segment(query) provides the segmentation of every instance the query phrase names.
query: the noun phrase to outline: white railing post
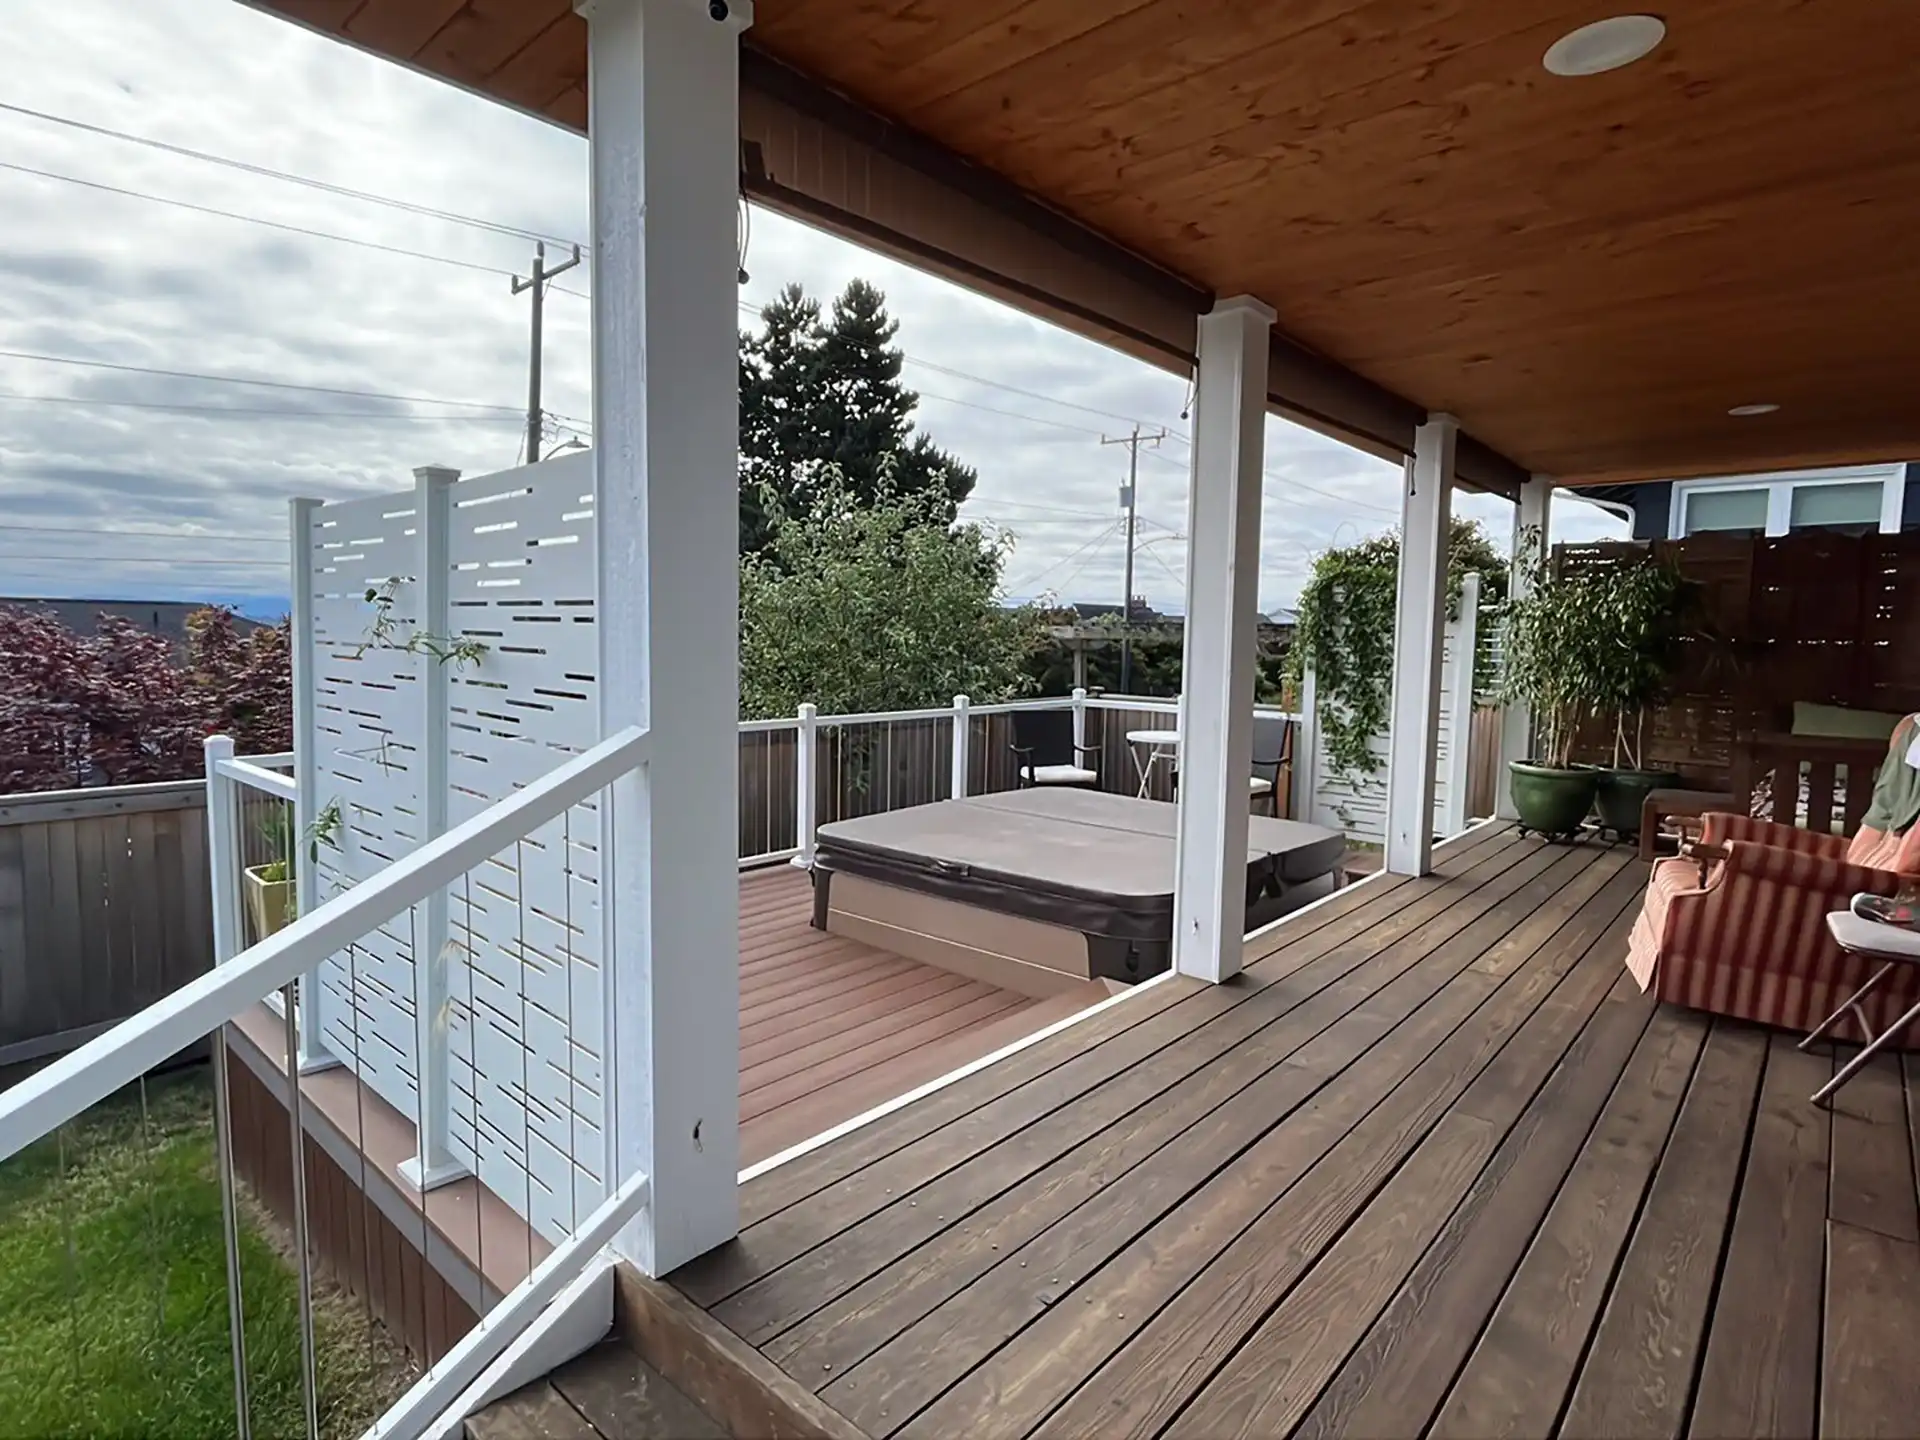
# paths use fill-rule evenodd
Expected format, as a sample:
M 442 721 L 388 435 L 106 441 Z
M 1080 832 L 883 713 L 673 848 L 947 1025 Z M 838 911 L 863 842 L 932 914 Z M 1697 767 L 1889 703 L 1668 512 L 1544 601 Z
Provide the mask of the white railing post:
M 293 775 L 296 787 L 289 863 L 296 913 L 319 904 L 319 874 L 308 837 L 316 816 L 318 777 L 318 734 L 316 722 L 315 677 L 316 673 L 313 522 L 322 501 L 298 496 L 289 501 L 291 556 L 290 662 L 293 697 L 292 711 Z M 326 1053 L 322 1027 L 323 989 L 317 968 L 298 979 L 296 986 L 300 1073 L 310 1074 L 342 1063 Z
M 951 753 L 951 796 L 956 799 L 964 799 L 969 792 L 970 704 L 968 695 L 955 695 L 953 702 Z
M 1435 740 L 1439 711 L 1450 515 L 1458 426 L 1453 416 L 1435 413 L 1416 428 L 1415 453 L 1407 467 L 1403 484 L 1401 542 L 1397 580 L 1394 655 L 1388 746 L 1385 870 L 1395 874 L 1422 876 L 1431 870 L 1436 765 Z
M 1513 568 L 1509 584 L 1509 596 L 1518 599 L 1526 592 L 1528 574 L 1526 566 L 1544 557 L 1549 539 L 1553 478 L 1536 473 L 1523 483 L 1516 508 L 1512 539 Z M 1503 703 L 1499 756 L 1495 781 L 1497 817 L 1515 821 L 1519 814 L 1512 801 L 1508 766 L 1511 761 L 1525 761 L 1532 757 L 1532 715 L 1528 706 L 1515 702 Z M 1537 541 L 1539 548 L 1529 552 L 1529 539 Z
M 403 1178 L 419 1192 L 438 1187 L 468 1173 L 451 1152 L 448 947 L 450 936 L 448 891 L 440 888 L 419 906 L 414 959 L 415 1051 L 418 1113 L 415 1155 L 399 1167 Z M 429 466 L 416 468 L 416 537 L 419 549 L 417 630 L 443 638 L 452 634 L 450 533 L 452 522 L 451 488 L 461 472 L 447 467 Z M 446 833 L 449 796 L 449 678 L 446 664 L 430 653 L 421 657 L 420 840 L 423 844 Z
M 810 868 L 814 859 L 817 816 L 816 725 L 817 708 L 811 701 L 798 706 L 796 737 L 796 853 L 791 863 L 798 868 Z
M 245 920 L 240 877 L 242 853 L 234 782 L 220 767 L 235 756 L 234 740 L 224 735 L 212 735 L 204 740 L 208 842 L 214 965 L 223 965 L 245 948 Z
M 1076 686 L 1073 690 L 1071 696 L 1073 744 L 1077 747 L 1084 747 L 1086 734 L 1087 692 L 1083 686 Z M 1076 753 L 1074 764 L 1078 765 L 1081 761 Z
M 1447 721 L 1448 751 L 1446 770 L 1446 793 L 1439 829 L 1443 836 L 1456 835 L 1467 827 L 1472 737 L 1475 707 L 1474 685 L 1480 581 L 1478 573 L 1470 573 L 1463 577 L 1458 619 L 1449 628 L 1452 650 L 1449 671 L 1451 702 Z
M 657 1277 L 737 1236 L 739 1215 L 738 524 L 736 496 L 713 478 L 732 473 L 738 453 L 739 34 L 753 19 L 749 0 L 706 6 L 684 0 L 590 0 L 577 6 L 587 22 L 587 93 L 592 239 L 592 400 L 601 732 L 635 721 L 649 727 L 652 754 L 644 773 L 619 781 L 601 812 L 608 1035 L 609 1188 L 639 1172 L 652 1180 L 647 1216 L 619 1234 L 615 1249 L 646 1274 Z

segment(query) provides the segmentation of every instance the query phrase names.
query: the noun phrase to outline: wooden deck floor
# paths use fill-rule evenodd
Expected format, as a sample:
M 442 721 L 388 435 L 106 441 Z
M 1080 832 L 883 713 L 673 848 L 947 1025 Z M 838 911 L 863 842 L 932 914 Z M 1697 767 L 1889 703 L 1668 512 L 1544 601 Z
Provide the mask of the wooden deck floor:
M 745 1185 L 742 1239 L 671 1277 L 681 1292 L 868 1435 L 1529 1436 L 1911 1435 L 1920 1423 L 1920 1218 L 1914 1166 L 1915 1074 L 1889 1061 L 1844 1093 L 1832 1120 L 1807 1102 L 1834 1057 L 1798 1053 L 1789 1038 L 1656 1005 L 1638 993 L 1620 964 L 1646 872 L 1621 849 L 1559 848 L 1485 829 L 1443 849 L 1437 877 L 1373 881 L 1282 925 L 1241 979 L 1222 988 L 1171 979 Z
M 812 901 L 807 875 L 788 865 L 747 872 L 741 878 L 741 1136 L 743 1165 L 751 1165 L 1107 997 L 1107 989 L 1095 983 L 1041 1001 L 810 928 Z

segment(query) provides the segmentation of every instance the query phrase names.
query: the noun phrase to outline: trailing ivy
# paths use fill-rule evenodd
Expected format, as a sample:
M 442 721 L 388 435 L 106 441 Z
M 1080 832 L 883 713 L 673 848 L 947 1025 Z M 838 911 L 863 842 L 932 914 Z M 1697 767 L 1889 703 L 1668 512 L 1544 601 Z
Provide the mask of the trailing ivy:
M 1314 670 L 1321 744 L 1333 770 L 1355 780 L 1381 769 L 1369 742 L 1387 730 L 1390 704 L 1400 537 L 1396 531 L 1323 552 L 1317 559 L 1298 606 L 1294 640 L 1287 657 L 1287 681 L 1297 695 L 1308 662 Z M 1448 579 L 1448 614 L 1456 615 L 1465 574 L 1480 573 L 1482 607 L 1501 604 L 1507 592 L 1507 565 L 1477 523 L 1455 516 L 1451 525 Z

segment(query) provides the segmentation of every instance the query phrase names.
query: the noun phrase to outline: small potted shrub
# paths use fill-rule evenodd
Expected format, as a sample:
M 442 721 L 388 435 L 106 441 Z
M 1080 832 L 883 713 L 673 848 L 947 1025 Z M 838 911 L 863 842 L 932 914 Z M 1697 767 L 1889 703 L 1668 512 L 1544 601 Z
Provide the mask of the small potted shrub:
M 1594 803 L 1599 774 L 1591 767 L 1573 765 L 1571 755 L 1579 725 L 1604 700 L 1608 661 L 1605 616 L 1600 605 L 1600 586 L 1594 572 L 1551 573 L 1542 561 L 1540 536 L 1535 532 L 1525 538 L 1522 554 L 1529 584 L 1503 607 L 1506 618 L 1504 672 L 1500 689 L 1503 703 L 1528 705 L 1535 718 L 1533 751 L 1529 760 L 1509 762 L 1511 794 L 1522 829 L 1554 837 L 1570 837 L 1581 829 Z
M 252 922 L 254 944 L 283 929 L 296 912 L 293 882 L 288 861 L 280 859 L 249 867 L 245 871 L 247 909 Z
M 283 929 L 296 912 L 290 861 L 292 838 L 290 817 L 286 807 L 276 807 L 275 811 L 260 824 L 259 833 L 269 852 L 282 857 L 244 868 L 246 907 L 252 923 L 254 944 Z
M 1610 567 L 1600 573 L 1605 624 L 1601 633 L 1609 643 L 1603 658 L 1602 712 L 1611 712 L 1614 733 L 1612 766 L 1600 769 L 1594 805 L 1601 825 L 1623 839 L 1639 835 L 1643 803 L 1651 790 L 1680 784 L 1677 773 L 1644 767 L 1646 714 L 1665 692 L 1683 630 L 1685 583 L 1674 565 L 1647 557 L 1639 563 Z
M 244 869 L 246 907 L 253 926 L 255 944 L 285 927 L 298 913 L 294 879 L 291 867 L 292 837 L 290 813 L 284 808 L 262 823 L 260 832 L 269 849 L 282 857 Z M 338 801 L 329 801 L 309 827 L 304 838 L 311 860 L 317 864 L 320 844 L 337 849 L 342 822 Z

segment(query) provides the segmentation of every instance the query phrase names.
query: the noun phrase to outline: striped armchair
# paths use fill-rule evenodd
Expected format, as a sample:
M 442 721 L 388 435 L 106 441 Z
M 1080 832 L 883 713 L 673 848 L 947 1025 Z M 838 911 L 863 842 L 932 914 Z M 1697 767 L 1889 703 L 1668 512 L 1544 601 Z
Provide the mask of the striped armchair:
M 1694 854 L 1656 862 L 1643 907 L 1631 935 L 1628 968 L 1643 989 L 1690 1007 L 1799 1031 L 1811 1031 L 1868 979 L 1874 966 L 1841 950 L 1829 936 L 1824 917 L 1862 892 L 1893 895 L 1903 882 L 1920 878 L 1920 824 L 1894 835 L 1864 827 L 1852 839 L 1728 814 L 1709 814 Z M 1865 1005 L 1875 1029 L 1886 1026 L 1920 999 L 1920 967 L 1904 967 L 1871 995 Z M 1904 1035 L 1895 1044 L 1916 1043 Z

